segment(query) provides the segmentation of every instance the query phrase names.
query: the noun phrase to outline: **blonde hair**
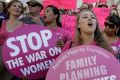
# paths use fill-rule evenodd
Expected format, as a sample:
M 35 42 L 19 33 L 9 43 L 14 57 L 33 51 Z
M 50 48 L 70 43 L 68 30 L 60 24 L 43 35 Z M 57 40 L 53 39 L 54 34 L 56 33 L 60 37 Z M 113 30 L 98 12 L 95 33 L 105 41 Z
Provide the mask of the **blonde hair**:
M 97 46 L 101 47 L 111 52 L 114 52 L 112 50 L 105 39 L 104 39 L 102 34 L 99 28 L 98 20 L 96 19 L 97 22 L 96 27 L 94 34 L 94 41 L 95 41 Z M 92 11 L 88 9 L 83 9 L 85 10 L 81 10 L 78 14 L 77 16 L 76 27 L 76 31 L 75 36 L 73 41 L 73 45 L 72 46 L 82 45 L 82 43 L 83 41 L 82 42 L 81 31 L 79 27 L 78 29 L 79 23 L 80 14 L 84 11 L 89 11 L 94 14 L 95 16 L 94 12 L 92 12 Z

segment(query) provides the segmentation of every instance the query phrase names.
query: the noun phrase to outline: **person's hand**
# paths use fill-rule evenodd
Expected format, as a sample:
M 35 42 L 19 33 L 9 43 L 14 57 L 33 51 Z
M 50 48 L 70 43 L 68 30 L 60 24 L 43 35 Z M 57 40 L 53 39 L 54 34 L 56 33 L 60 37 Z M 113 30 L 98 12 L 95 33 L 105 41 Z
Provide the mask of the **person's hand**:
M 60 38 L 57 42 L 57 47 L 59 47 L 63 48 L 65 44 L 63 40 L 61 39 Z

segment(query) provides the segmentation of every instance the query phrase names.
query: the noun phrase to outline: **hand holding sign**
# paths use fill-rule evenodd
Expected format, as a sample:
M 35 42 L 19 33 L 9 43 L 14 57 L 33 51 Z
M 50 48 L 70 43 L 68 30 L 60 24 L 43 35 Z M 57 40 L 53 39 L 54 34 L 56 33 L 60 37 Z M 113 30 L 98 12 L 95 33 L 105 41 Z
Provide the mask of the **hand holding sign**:
M 12 33 L 6 41 L 3 47 L 3 50 L 2 55 L 4 63 L 7 68 L 13 74 L 21 78 L 22 77 L 24 76 L 29 78 L 30 79 L 36 79 L 41 78 L 46 76 L 47 71 L 51 65 L 54 61 L 55 58 L 60 55 L 61 51 L 61 48 L 56 46 L 56 43 L 59 38 L 56 34 L 53 33 L 49 30 L 42 26 L 38 25 L 27 25 L 29 26 L 25 26 Z

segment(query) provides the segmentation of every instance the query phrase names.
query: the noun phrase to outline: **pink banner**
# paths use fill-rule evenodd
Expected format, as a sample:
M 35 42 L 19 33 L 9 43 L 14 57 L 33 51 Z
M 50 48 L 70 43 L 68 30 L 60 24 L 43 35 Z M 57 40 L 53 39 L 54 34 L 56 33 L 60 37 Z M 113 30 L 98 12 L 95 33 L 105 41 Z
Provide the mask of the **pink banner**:
M 63 15 L 62 18 L 62 28 L 70 32 L 72 36 L 73 37 L 74 37 L 75 31 L 76 19 L 76 17 L 75 16 Z
M 56 8 L 64 9 L 62 8 L 67 9 L 75 9 L 76 7 L 76 0 L 44 0 L 43 3 L 44 7 L 46 7 L 48 5 L 52 5 L 58 7 Z
M 104 26 L 105 19 L 109 16 L 110 10 L 109 8 L 94 8 L 93 10 L 97 17 L 99 24 L 101 30 L 104 30 L 105 27 Z
M 81 46 L 75 47 L 68 50 L 62 53 L 55 61 L 50 68 L 48 72 L 45 80 L 120 80 L 120 68 L 119 70 L 120 64 L 114 56 L 109 52 L 102 48 L 96 46 L 88 45 L 83 45 Z M 54 78 L 53 76 L 54 74 Z
M 58 34 L 52 32 L 45 27 L 38 25 L 28 25 L 20 28 L 11 34 L 6 41 L 3 47 L 2 54 L 3 61 L 7 69 L 14 75 L 20 78 L 23 77 L 29 78 L 31 80 L 37 80 L 43 77 L 45 77 L 47 72 L 49 68 L 56 58 L 57 57 L 59 56 L 61 52 L 61 48 L 56 46 L 56 44 L 59 38 Z
M 45 7 L 49 5 L 52 5 L 57 7 L 58 9 L 60 5 L 59 2 L 60 1 L 54 0 L 44 0 L 43 3 L 44 8 Z
M 60 0 L 61 6 L 60 4 L 61 8 L 68 9 L 76 9 L 76 0 Z
M 97 2 L 97 0 L 83 0 L 83 3 L 92 3 Z
M 107 3 L 107 0 L 99 0 L 99 2 L 102 2 Z
M 43 16 L 45 8 L 47 7 L 45 6 L 52 5 L 56 7 L 59 9 L 60 7 L 60 5 L 58 1 L 56 0 L 43 0 L 43 4 L 44 8 L 40 13 L 41 16 Z

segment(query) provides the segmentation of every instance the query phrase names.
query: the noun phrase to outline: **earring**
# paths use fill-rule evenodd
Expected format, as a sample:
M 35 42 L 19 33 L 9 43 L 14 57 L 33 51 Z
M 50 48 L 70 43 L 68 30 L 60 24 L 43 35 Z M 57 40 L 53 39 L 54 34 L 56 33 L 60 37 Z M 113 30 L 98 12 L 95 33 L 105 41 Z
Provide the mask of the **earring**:
M 80 26 L 76 27 L 79 28 L 80 28 Z

